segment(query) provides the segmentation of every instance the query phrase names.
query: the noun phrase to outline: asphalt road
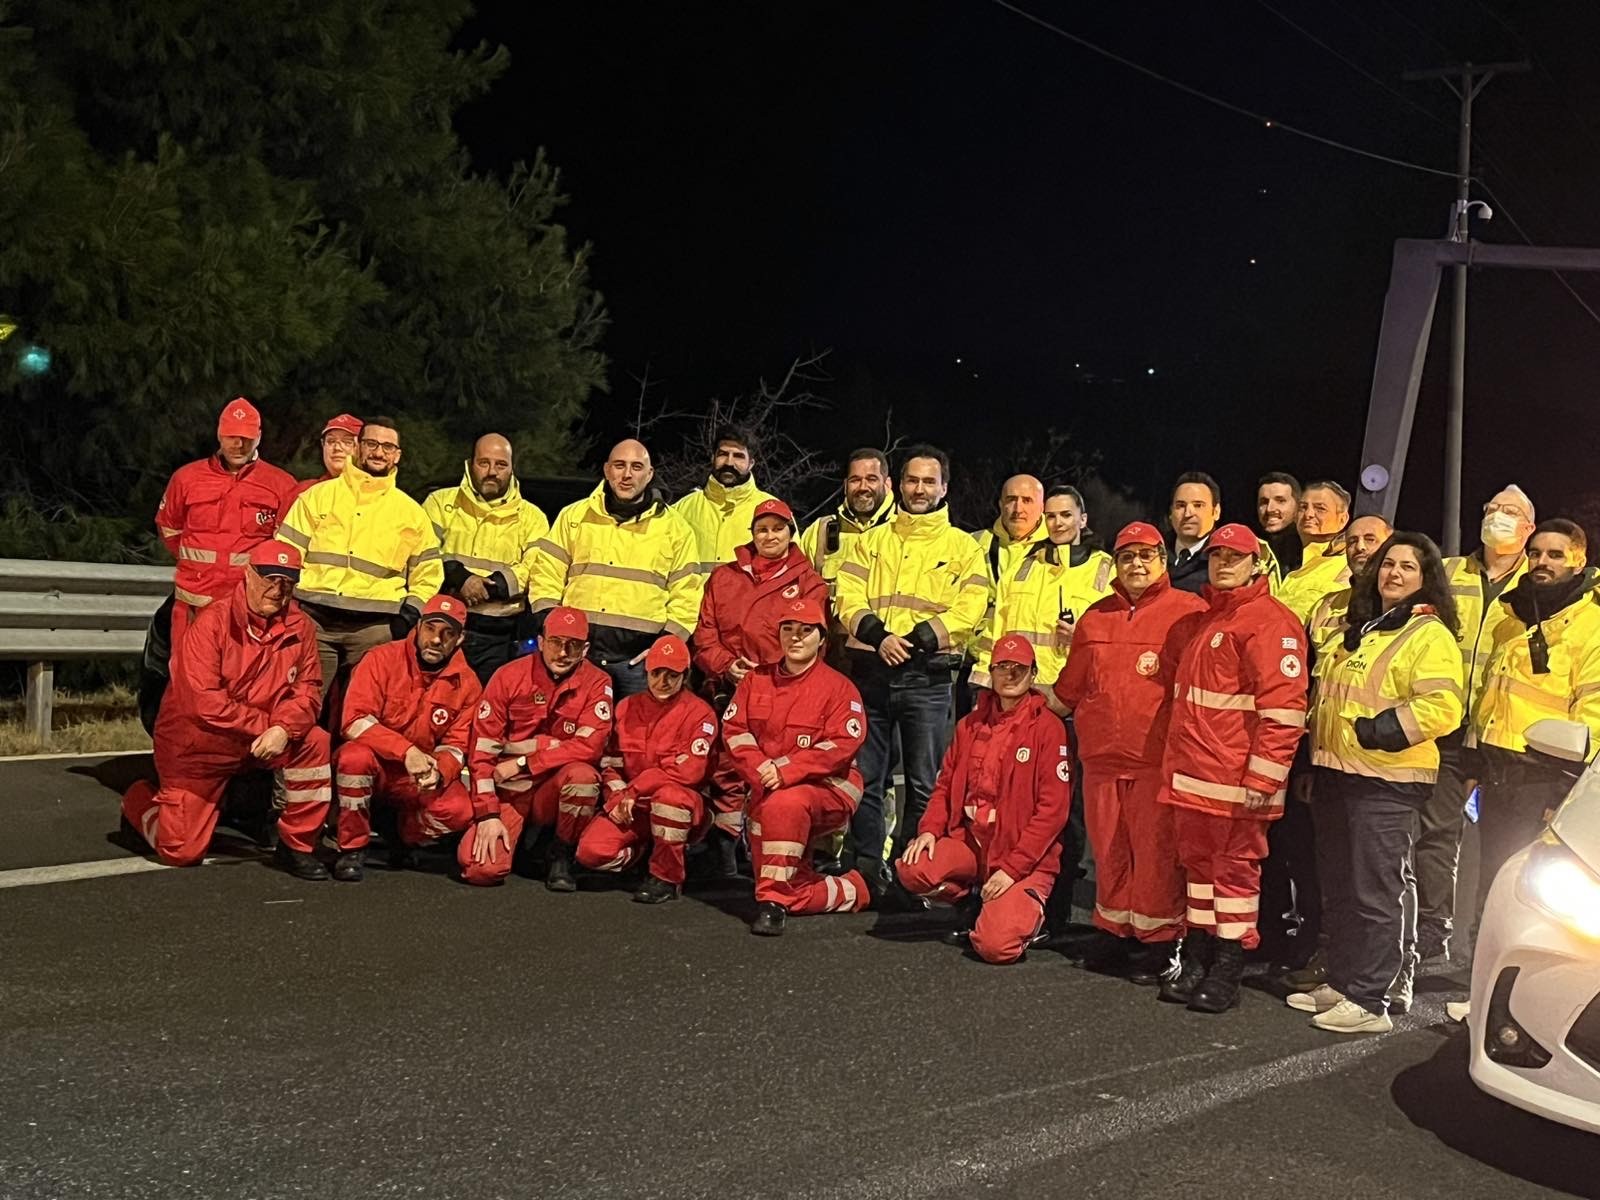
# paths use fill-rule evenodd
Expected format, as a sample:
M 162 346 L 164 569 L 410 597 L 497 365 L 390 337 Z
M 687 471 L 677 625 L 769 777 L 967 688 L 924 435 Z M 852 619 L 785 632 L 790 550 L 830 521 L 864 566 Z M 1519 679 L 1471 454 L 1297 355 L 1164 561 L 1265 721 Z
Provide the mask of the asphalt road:
M 372 870 L 362 886 L 299 883 L 246 856 L 198 868 L 16 886 L 18 869 L 128 858 L 104 838 L 115 826 L 115 788 L 139 762 L 0 764 L 0 1065 L 0 1196 L 9 1198 L 358 1196 L 487 1197 L 1207 1197 L 1358 1196 L 1470 1199 L 1600 1195 L 1600 1140 L 1515 1111 L 1476 1092 L 1466 1076 L 1464 1031 L 1444 1022 L 1448 978 L 1425 979 L 1422 1007 L 1387 1037 L 1340 1040 L 1256 990 L 1236 1012 L 1213 1018 L 1157 1004 L 1150 992 L 1078 969 L 1050 951 L 1009 969 L 985 966 L 938 942 L 927 918 L 863 915 L 795 920 L 782 940 L 748 936 L 745 892 L 729 889 L 652 910 L 594 881 L 577 895 L 554 895 L 519 877 L 500 890 L 474 891 L 435 874 Z

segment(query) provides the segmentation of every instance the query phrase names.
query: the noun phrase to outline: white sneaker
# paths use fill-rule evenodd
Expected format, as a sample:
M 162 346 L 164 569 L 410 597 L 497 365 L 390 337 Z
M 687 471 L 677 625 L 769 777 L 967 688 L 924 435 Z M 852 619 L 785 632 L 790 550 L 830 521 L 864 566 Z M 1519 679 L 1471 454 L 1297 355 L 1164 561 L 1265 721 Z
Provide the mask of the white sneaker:
M 1308 992 L 1291 993 L 1286 1000 L 1288 1006 L 1299 1011 L 1314 1013 L 1320 1013 L 1330 1010 L 1345 1001 L 1345 996 L 1330 985 L 1322 984 Z
M 1386 1014 L 1375 1014 L 1352 1001 L 1344 999 L 1332 1008 L 1312 1018 L 1311 1024 L 1319 1029 L 1344 1034 L 1369 1033 L 1384 1033 L 1393 1030 L 1391 1018 Z

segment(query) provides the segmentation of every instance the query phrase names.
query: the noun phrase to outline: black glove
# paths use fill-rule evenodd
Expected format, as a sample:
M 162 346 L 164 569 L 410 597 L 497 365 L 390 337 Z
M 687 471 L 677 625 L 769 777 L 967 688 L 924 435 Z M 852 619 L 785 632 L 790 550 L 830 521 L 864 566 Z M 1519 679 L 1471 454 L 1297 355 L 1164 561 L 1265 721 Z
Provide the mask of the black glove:
M 1358 744 L 1365 750 L 1395 753 L 1410 748 L 1411 742 L 1400 722 L 1395 709 L 1388 709 L 1372 717 L 1360 717 L 1355 719 L 1353 726 Z

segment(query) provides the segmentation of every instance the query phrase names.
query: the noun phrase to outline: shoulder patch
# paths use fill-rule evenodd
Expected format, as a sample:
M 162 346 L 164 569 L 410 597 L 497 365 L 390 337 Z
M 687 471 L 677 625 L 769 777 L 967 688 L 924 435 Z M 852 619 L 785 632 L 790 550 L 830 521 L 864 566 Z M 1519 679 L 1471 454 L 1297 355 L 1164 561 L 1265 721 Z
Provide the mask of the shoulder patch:
M 489 701 L 485 700 L 480 705 L 477 715 L 479 719 L 486 719 L 490 716 L 492 709 Z
M 1296 654 L 1284 655 L 1280 662 L 1280 671 L 1285 677 L 1293 679 L 1299 677 L 1303 671 L 1301 661 Z
M 1016 761 L 1020 763 L 1026 763 L 1030 760 L 1031 754 L 1031 749 L 1027 746 L 1019 746 L 1016 751 Z
M 1297 638 L 1291 637 L 1286 637 L 1281 640 L 1281 648 L 1287 650 L 1295 650 L 1299 649 L 1299 643 Z

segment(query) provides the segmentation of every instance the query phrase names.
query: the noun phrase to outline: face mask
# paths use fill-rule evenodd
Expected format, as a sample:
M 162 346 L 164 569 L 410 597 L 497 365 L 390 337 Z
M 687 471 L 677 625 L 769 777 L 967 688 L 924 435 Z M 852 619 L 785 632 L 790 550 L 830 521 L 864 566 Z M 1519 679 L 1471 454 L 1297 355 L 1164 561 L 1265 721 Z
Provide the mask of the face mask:
M 1520 539 L 1521 523 L 1518 518 L 1511 514 L 1502 512 L 1496 512 L 1485 515 L 1481 528 L 1481 538 L 1484 544 L 1493 550 L 1504 550 L 1516 546 Z

